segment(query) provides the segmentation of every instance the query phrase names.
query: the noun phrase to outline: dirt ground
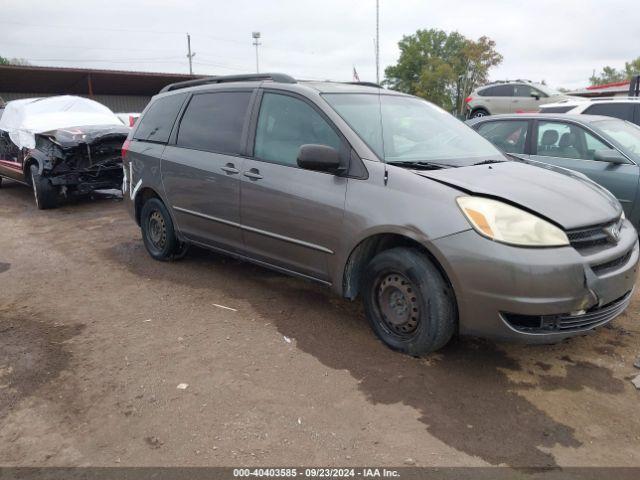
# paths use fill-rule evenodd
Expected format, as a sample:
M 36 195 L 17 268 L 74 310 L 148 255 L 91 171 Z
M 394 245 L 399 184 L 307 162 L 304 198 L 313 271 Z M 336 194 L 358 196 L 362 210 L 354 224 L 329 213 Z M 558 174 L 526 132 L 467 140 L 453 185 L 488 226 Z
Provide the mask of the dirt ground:
M 180 262 L 162 263 L 151 260 L 144 250 L 138 229 L 116 198 L 71 203 L 53 211 L 37 211 L 28 188 L 6 181 L 0 191 L 0 464 L 7 466 L 223 465 L 228 466 L 346 466 L 381 465 L 640 466 L 640 394 L 629 380 L 640 372 L 632 364 L 640 349 L 639 298 L 637 294 L 629 310 L 605 329 L 553 346 L 505 345 L 470 339 L 456 340 L 440 353 L 419 360 L 390 351 L 371 334 L 359 304 L 337 298 L 319 286 L 195 248 Z

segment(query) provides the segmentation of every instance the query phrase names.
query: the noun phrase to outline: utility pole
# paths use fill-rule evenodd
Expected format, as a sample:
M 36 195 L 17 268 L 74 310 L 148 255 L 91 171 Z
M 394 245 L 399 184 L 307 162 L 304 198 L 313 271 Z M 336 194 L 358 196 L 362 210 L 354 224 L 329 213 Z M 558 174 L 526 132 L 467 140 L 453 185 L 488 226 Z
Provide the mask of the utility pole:
M 376 67 L 376 83 L 378 84 L 380 83 L 379 66 L 379 0 L 376 0 L 376 38 L 375 45 Z
M 192 59 L 196 54 L 195 52 L 191 53 L 191 45 L 190 36 L 187 32 L 187 40 L 188 52 L 187 57 L 189 61 L 189 75 L 193 75 L 192 63 Z
M 253 44 L 255 46 L 256 56 L 256 73 L 259 73 L 259 60 L 258 47 L 262 44 L 258 41 L 261 37 L 261 33 L 257 31 L 253 31 L 255 32 L 252 32 L 252 38 L 254 39 Z

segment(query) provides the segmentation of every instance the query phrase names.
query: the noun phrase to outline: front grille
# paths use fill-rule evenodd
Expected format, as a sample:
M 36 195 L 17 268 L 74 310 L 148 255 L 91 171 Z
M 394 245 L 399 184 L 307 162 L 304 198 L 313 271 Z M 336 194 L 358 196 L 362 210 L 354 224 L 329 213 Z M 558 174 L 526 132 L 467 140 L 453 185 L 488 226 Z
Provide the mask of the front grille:
M 606 262 L 600 264 L 594 265 L 591 267 L 594 272 L 599 275 L 612 271 L 621 266 L 627 263 L 630 258 L 632 254 L 633 250 L 629 250 L 628 252 L 623 255 Z
M 621 223 L 621 219 L 615 221 L 587 228 L 571 230 L 567 231 L 567 235 L 572 246 L 578 250 L 581 250 L 589 248 L 608 244 L 610 241 L 605 229 L 614 225 Z
M 552 333 L 577 331 L 590 329 L 608 322 L 624 311 L 630 302 L 631 294 L 631 290 L 623 296 L 601 307 L 595 307 L 582 314 L 574 315 L 570 314 L 550 315 L 543 315 L 535 316 L 505 313 L 501 313 L 503 317 L 510 326 L 519 331 L 527 333 Z

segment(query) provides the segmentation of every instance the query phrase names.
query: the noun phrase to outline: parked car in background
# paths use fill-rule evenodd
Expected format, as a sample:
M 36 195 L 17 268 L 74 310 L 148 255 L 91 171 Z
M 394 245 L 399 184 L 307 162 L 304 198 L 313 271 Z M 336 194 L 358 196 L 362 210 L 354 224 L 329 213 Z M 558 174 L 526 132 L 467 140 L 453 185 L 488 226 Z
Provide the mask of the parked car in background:
M 125 125 L 129 127 L 133 127 L 140 116 L 140 113 L 117 113 L 115 114 L 121 122 Z
M 109 109 L 100 103 L 85 98 L 72 96 L 59 96 L 55 97 L 23 99 L 8 102 L 0 121 L 0 186 L 3 177 L 11 179 L 32 187 L 37 206 L 41 209 L 53 208 L 57 205 L 60 195 L 85 194 L 97 189 L 121 189 L 123 179 L 121 153 L 121 147 L 129 131 Z
M 541 84 L 520 80 L 516 81 L 499 81 L 477 88 L 465 100 L 465 109 L 467 118 L 476 118 L 490 115 L 538 111 L 541 105 L 548 103 L 555 103 L 570 97 Z
M 584 174 L 613 193 L 623 207 L 626 215 L 636 228 L 640 228 L 640 194 L 639 190 L 640 170 L 640 127 L 629 122 L 602 116 L 557 114 L 521 114 L 517 115 L 504 115 L 467 121 L 472 127 L 504 152 L 515 154 L 521 157 L 574 170 Z
M 389 347 L 415 356 L 443 347 L 455 333 L 538 342 L 553 342 L 603 325 L 622 312 L 630 301 L 637 271 L 638 238 L 631 224 L 622 218 L 621 204 L 606 190 L 567 169 L 544 169 L 509 160 L 497 148 L 443 110 L 419 98 L 371 86 L 325 82 L 299 82 L 283 73 L 208 78 L 171 85 L 154 97 L 124 145 L 125 205 L 140 227 L 145 247 L 152 258 L 166 261 L 184 255 L 186 245 L 195 244 L 326 285 L 348 299 L 362 298 L 371 328 Z
M 542 113 L 563 113 L 576 114 L 599 115 L 612 117 L 631 122 L 640 125 L 640 98 L 636 97 L 612 97 L 608 98 L 578 99 L 571 99 L 541 106 L 539 112 Z

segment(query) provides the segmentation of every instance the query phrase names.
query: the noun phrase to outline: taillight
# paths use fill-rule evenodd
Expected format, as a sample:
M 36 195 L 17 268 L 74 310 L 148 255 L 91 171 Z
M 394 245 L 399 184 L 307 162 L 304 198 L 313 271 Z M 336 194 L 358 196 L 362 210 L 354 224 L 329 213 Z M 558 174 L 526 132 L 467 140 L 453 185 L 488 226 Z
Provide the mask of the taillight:
M 130 115 L 129 118 L 129 126 L 132 127 L 135 125 L 136 119 L 137 118 L 132 115 Z
M 471 102 L 473 99 L 473 97 L 472 96 L 468 96 L 465 100 L 465 104 L 466 102 L 467 104 Z
M 128 139 L 126 139 L 122 146 L 121 150 L 121 154 L 122 160 L 124 160 L 130 146 L 130 140 Z

